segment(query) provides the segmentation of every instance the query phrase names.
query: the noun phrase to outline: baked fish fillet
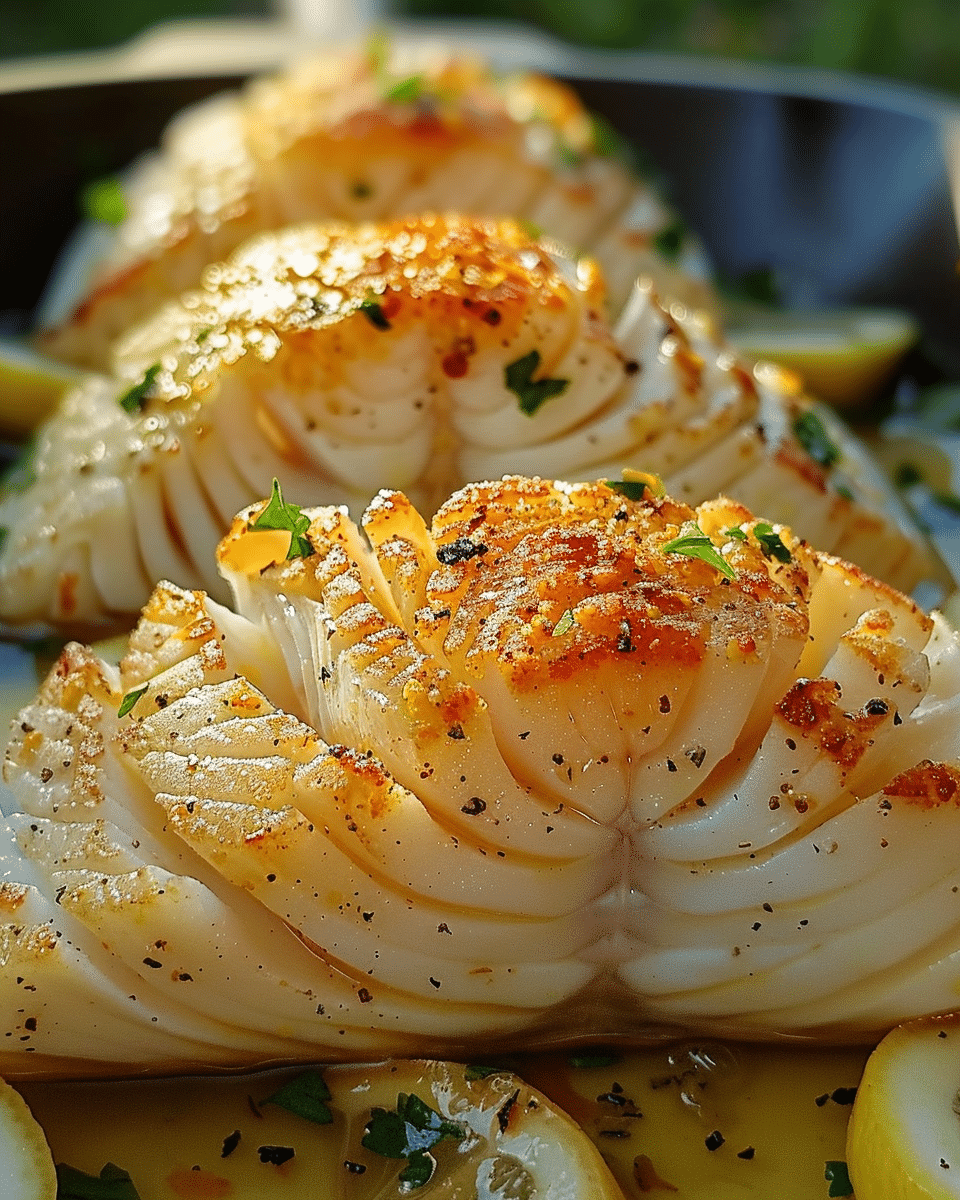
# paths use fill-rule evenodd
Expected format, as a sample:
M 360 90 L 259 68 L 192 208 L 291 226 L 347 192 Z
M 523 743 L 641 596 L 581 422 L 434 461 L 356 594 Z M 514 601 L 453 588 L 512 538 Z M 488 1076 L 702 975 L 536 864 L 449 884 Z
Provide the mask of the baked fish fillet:
M 796 528 L 800 534 L 906 589 L 936 571 L 918 534 L 900 515 L 896 500 L 853 437 L 832 417 L 779 385 L 775 369 L 746 371 L 704 321 L 638 285 L 614 329 L 602 317 L 604 286 L 597 265 L 533 240 L 515 222 L 456 217 L 416 217 L 384 224 L 304 226 L 252 240 L 226 264 L 209 268 L 203 290 L 186 293 L 121 343 L 112 377 L 93 376 L 69 395 L 39 434 L 19 480 L 7 484 L 0 506 L 0 525 L 8 531 L 0 555 L 0 619 L 10 624 L 49 622 L 72 628 L 131 621 L 159 579 L 173 579 L 224 600 L 227 593 L 214 568 L 214 550 L 237 510 L 269 492 L 275 476 L 290 499 L 348 504 L 357 516 L 380 487 L 399 488 L 428 513 L 456 486 L 513 472 L 570 478 L 606 478 L 629 466 L 660 472 L 674 495 L 694 504 L 722 490 Z
M 612 307 L 618 311 L 638 274 L 651 274 L 667 292 L 693 304 L 715 304 L 703 254 L 653 188 L 625 165 L 615 133 L 587 112 L 573 90 L 554 80 L 526 72 L 500 77 L 485 64 L 456 56 L 433 45 L 337 47 L 274 76 L 257 79 L 241 93 L 219 95 L 179 114 L 166 132 L 162 149 L 136 167 L 124 188 L 127 213 L 70 317 L 43 337 L 46 351 L 93 370 L 104 368 L 113 339 L 168 298 L 197 285 L 204 267 L 225 257 L 254 234 L 297 222 L 329 218 L 351 221 L 381 220 L 429 210 L 522 218 L 567 245 L 594 254 L 608 274 Z
M 401 493 L 381 492 L 357 529 L 342 508 L 301 511 L 276 495 L 239 515 L 218 553 L 236 608 L 164 583 L 153 593 L 118 670 L 72 643 L 15 725 L 4 772 L 19 809 L 5 824 L 0 1010 L 7 1035 L 0 1058 L 3 1073 L 167 1070 L 291 1059 L 470 1053 L 589 1039 L 637 1039 L 683 1028 L 735 1037 L 871 1038 L 904 1018 L 954 1007 L 960 972 L 960 763 L 958 759 L 960 656 L 954 632 L 895 591 L 722 498 L 693 509 L 640 484 L 564 484 L 515 477 L 462 489 L 442 505 L 429 527 Z

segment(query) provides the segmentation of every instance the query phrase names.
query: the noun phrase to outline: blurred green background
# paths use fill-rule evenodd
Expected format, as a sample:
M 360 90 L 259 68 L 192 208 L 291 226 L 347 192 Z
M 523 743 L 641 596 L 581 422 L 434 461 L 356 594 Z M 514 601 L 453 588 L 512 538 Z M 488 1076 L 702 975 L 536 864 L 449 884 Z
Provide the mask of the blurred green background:
M 960 95 L 960 2 L 956 0 L 631 0 L 416 0 L 399 0 L 388 8 L 399 15 L 473 16 L 523 20 L 571 41 L 593 45 L 691 53 L 847 70 L 906 81 Z M 203 16 L 270 16 L 275 7 L 264 0 L 99 0 L 92 4 L 55 0 L 0 0 L 0 56 L 10 57 L 117 44 L 163 19 Z

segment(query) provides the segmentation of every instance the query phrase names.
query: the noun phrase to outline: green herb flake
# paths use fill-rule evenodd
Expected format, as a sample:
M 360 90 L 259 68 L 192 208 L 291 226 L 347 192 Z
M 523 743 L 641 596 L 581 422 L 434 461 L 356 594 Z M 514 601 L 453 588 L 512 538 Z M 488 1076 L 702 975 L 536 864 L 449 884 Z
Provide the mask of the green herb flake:
M 670 262 L 676 262 L 682 251 L 687 235 L 687 227 L 681 219 L 677 218 L 654 235 L 653 243 L 658 252 Z
M 727 278 L 721 280 L 720 291 L 731 300 L 749 304 L 758 304 L 774 310 L 782 309 L 784 305 L 782 293 L 776 272 L 773 268 L 764 266 L 753 269 L 733 279 Z
M 632 170 L 635 165 L 636 153 L 631 143 L 614 126 L 610 121 L 598 114 L 591 114 L 590 118 L 593 148 L 596 154 L 617 160 Z
M 854 501 L 854 492 L 847 486 L 839 483 L 835 488 L 837 495 L 849 501 Z
M 606 1051 L 599 1051 L 591 1053 L 575 1054 L 568 1057 L 568 1065 L 574 1068 L 602 1068 L 618 1064 L 621 1060 L 619 1055 Z
M 510 1073 L 507 1068 L 478 1064 L 471 1064 L 465 1067 L 464 1077 L 466 1081 L 471 1082 L 482 1080 L 494 1075 Z
M 833 467 L 841 459 L 841 452 L 838 446 L 832 442 L 820 417 L 814 411 L 807 411 L 796 418 L 793 424 L 793 431 L 798 440 L 813 460 L 825 468 Z
M 121 224 L 128 215 L 127 203 L 122 185 L 116 177 L 108 177 L 93 181 L 85 186 L 80 193 L 80 207 L 83 214 L 87 219 L 115 226 Z
M 664 484 L 660 476 L 652 473 L 633 472 L 631 477 L 618 480 L 605 480 L 601 481 L 605 486 L 633 501 L 642 501 L 648 492 L 653 499 L 662 499 L 666 493 Z
M 575 624 L 575 619 L 572 610 L 568 608 L 563 613 L 552 631 L 551 637 L 560 637 L 567 633 Z
M 436 1168 L 436 1159 L 428 1152 L 442 1140 L 461 1141 L 466 1135 L 465 1129 L 458 1124 L 447 1121 L 416 1095 L 400 1093 L 395 1111 L 373 1107 L 361 1143 L 364 1147 L 384 1157 L 407 1160 L 407 1166 L 400 1172 L 399 1181 L 411 1189 L 423 1186 L 431 1179 Z
M 783 563 L 791 562 L 792 555 L 789 549 L 768 522 L 756 522 L 752 532 L 766 558 L 774 558 Z
M 564 142 L 561 142 L 556 145 L 555 153 L 558 165 L 561 169 L 574 170 L 580 167 L 584 161 L 584 155 L 575 148 Z
M 311 520 L 297 505 L 284 502 L 278 480 L 274 477 L 272 485 L 272 495 L 267 505 L 254 522 L 248 526 L 250 530 L 274 530 L 289 531 L 291 535 L 291 543 L 286 556 L 288 560 L 298 557 L 307 557 L 313 554 L 313 548 L 309 540 L 305 535 Z
M 420 99 L 424 92 L 425 78 L 422 74 L 416 74 L 399 81 L 388 88 L 382 98 L 388 102 L 401 103 L 411 103 Z
M 137 413 L 143 409 L 149 394 L 161 369 L 161 363 L 155 363 L 146 370 L 141 381 L 133 386 L 119 398 L 119 404 L 127 412 L 131 414 Z
M 932 498 L 937 504 L 954 514 L 960 515 L 960 497 L 949 491 L 937 491 L 932 492 Z
M 532 415 L 548 400 L 565 392 L 570 383 L 567 379 L 546 379 L 534 380 L 533 376 L 540 365 L 541 357 L 538 350 L 534 349 L 514 362 L 507 365 L 504 370 L 505 386 L 518 397 L 520 410 L 528 415 Z
M 56 1164 L 57 1186 L 57 1200 L 140 1200 L 139 1195 L 128 1173 L 112 1163 L 107 1163 L 98 1176 L 91 1175 L 65 1164 Z
M 326 1102 L 331 1099 L 331 1094 L 321 1072 L 317 1070 L 309 1070 L 288 1081 L 279 1090 L 260 1103 L 276 1105 L 318 1125 L 333 1123 L 333 1115 Z
M 145 683 L 140 687 L 125 694 L 118 709 L 118 717 L 122 718 L 130 714 L 138 702 L 148 689 L 149 684 Z
M 382 305 L 374 299 L 368 297 L 360 304 L 359 309 L 370 322 L 377 329 L 385 331 L 391 329 L 391 324 L 384 312 Z
M 849 1176 L 847 1164 L 845 1161 L 826 1161 L 825 1166 L 824 1178 L 830 1183 L 828 1197 L 844 1197 L 853 1195 L 853 1188 Z
M 688 521 L 683 525 L 679 536 L 662 545 L 661 550 L 665 553 L 676 553 L 701 560 L 720 572 L 729 579 L 735 578 L 734 570 L 719 553 L 710 539 L 694 521 Z
M 739 526 L 733 526 L 723 531 L 723 536 L 745 543 L 748 539 L 746 532 Z

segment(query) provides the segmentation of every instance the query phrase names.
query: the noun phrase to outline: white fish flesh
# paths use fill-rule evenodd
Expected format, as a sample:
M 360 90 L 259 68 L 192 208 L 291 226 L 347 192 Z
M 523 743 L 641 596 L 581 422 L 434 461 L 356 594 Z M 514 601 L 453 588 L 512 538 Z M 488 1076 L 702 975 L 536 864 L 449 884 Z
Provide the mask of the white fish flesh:
M 684 1028 L 736 1037 L 815 1036 L 870 1038 L 904 1018 L 954 1007 L 960 970 L 960 652 L 952 630 L 895 591 L 722 498 L 692 509 L 640 485 L 564 484 L 517 478 L 466 487 L 442 505 L 429 527 L 401 493 L 381 492 L 358 529 L 342 508 L 301 511 L 277 498 L 241 513 L 218 551 L 235 609 L 165 583 L 154 592 L 118 670 L 73 643 L 15 725 L 4 774 L 21 810 L 8 819 L 3 861 L 0 1005 L 7 1035 L 0 1060 L 4 1073 L 169 1070 L 281 1060 L 472 1052 L 586 1039 L 639 1038 Z
M 456 486 L 513 472 L 570 478 L 618 478 L 624 466 L 659 472 L 677 497 L 694 504 L 723 490 L 905 590 L 937 571 L 919 535 L 902 517 L 893 492 L 838 420 L 781 386 L 774 367 L 747 371 L 700 317 L 638 285 L 614 330 L 602 318 L 603 279 L 591 259 L 571 260 L 511 222 L 458 217 L 414 217 L 384 224 L 304 226 L 256 238 L 225 264 L 208 269 L 204 287 L 168 305 L 119 345 L 112 377 L 93 376 L 65 397 L 58 412 L 40 430 L 20 482 L 9 483 L 0 505 L 0 525 L 8 531 L 0 555 L 0 620 L 16 626 L 46 621 L 71 628 L 131 621 L 157 581 L 168 578 L 226 600 L 212 557 L 235 512 L 269 492 L 275 476 L 290 500 L 348 504 L 357 516 L 381 486 L 400 489 L 428 513 Z
M 500 77 L 485 64 L 424 43 L 333 49 L 276 75 L 255 80 L 242 93 L 219 95 L 179 114 L 166 133 L 162 150 L 141 162 L 125 185 L 126 215 L 89 281 L 81 281 L 73 312 L 42 338 L 46 352 L 92 369 L 104 368 L 114 339 L 169 298 L 198 284 L 202 271 L 255 234 L 297 222 L 330 218 L 355 222 L 398 217 L 423 210 L 521 218 L 566 245 L 594 255 L 606 271 L 614 311 L 618 311 L 639 274 L 651 275 L 668 294 L 698 305 L 715 306 L 702 250 L 654 190 L 624 163 L 614 132 L 587 112 L 574 92 L 558 81 L 527 72 Z

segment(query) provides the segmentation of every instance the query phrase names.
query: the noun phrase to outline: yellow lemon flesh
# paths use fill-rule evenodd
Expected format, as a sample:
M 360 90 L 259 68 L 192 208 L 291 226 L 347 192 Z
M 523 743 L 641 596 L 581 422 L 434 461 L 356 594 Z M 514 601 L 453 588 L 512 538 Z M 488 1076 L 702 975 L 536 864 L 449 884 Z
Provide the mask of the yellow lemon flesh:
M 52 411 L 62 394 L 80 378 L 79 373 L 60 363 L 43 357 L 21 343 L 3 338 L 0 342 L 0 431 L 10 436 L 19 437 L 27 434 Z
M 57 1181 L 53 1161 L 42 1130 L 33 1117 L 26 1103 L 12 1087 L 0 1080 L 0 1195 L 18 1200 L 54 1200 L 57 1192 Z
M 229 1078 L 202 1078 L 129 1083 L 59 1085 L 55 1093 L 41 1085 L 24 1086 L 49 1133 L 57 1160 L 96 1177 L 108 1160 L 126 1169 L 141 1200 L 207 1200 L 219 1196 L 242 1200 L 322 1200 L 444 1196 L 448 1200 L 623 1200 L 623 1194 L 590 1138 L 559 1108 L 507 1070 L 476 1078 L 476 1071 L 457 1064 L 422 1060 L 323 1068 L 321 1090 L 330 1120 L 319 1124 L 299 1114 L 287 1088 L 299 1086 L 310 1110 L 320 1074 L 300 1069 Z
M 848 1129 L 847 1162 L 857 1200 L 957 1200 L 960 1196 L 960 1117 L 955 1106 L 960 1085 L 960 1015 L 937 1020 L 927 1019 L 901 1026 L 887 1036 L 867 1062 Z
M 758 359 L 768 359 L 799 374 L 812 394 L 835 405 L 849 407 L 858 405 L 874 397 L 889 379 L 902 357 L 917 340 L 919 331 L 916 320 L 900 311 L 863 309 L 804 313 L 761 312 L 750 310 L 749 314 L 733 315 L 726 331 L 728 338 L 743 354 Z

